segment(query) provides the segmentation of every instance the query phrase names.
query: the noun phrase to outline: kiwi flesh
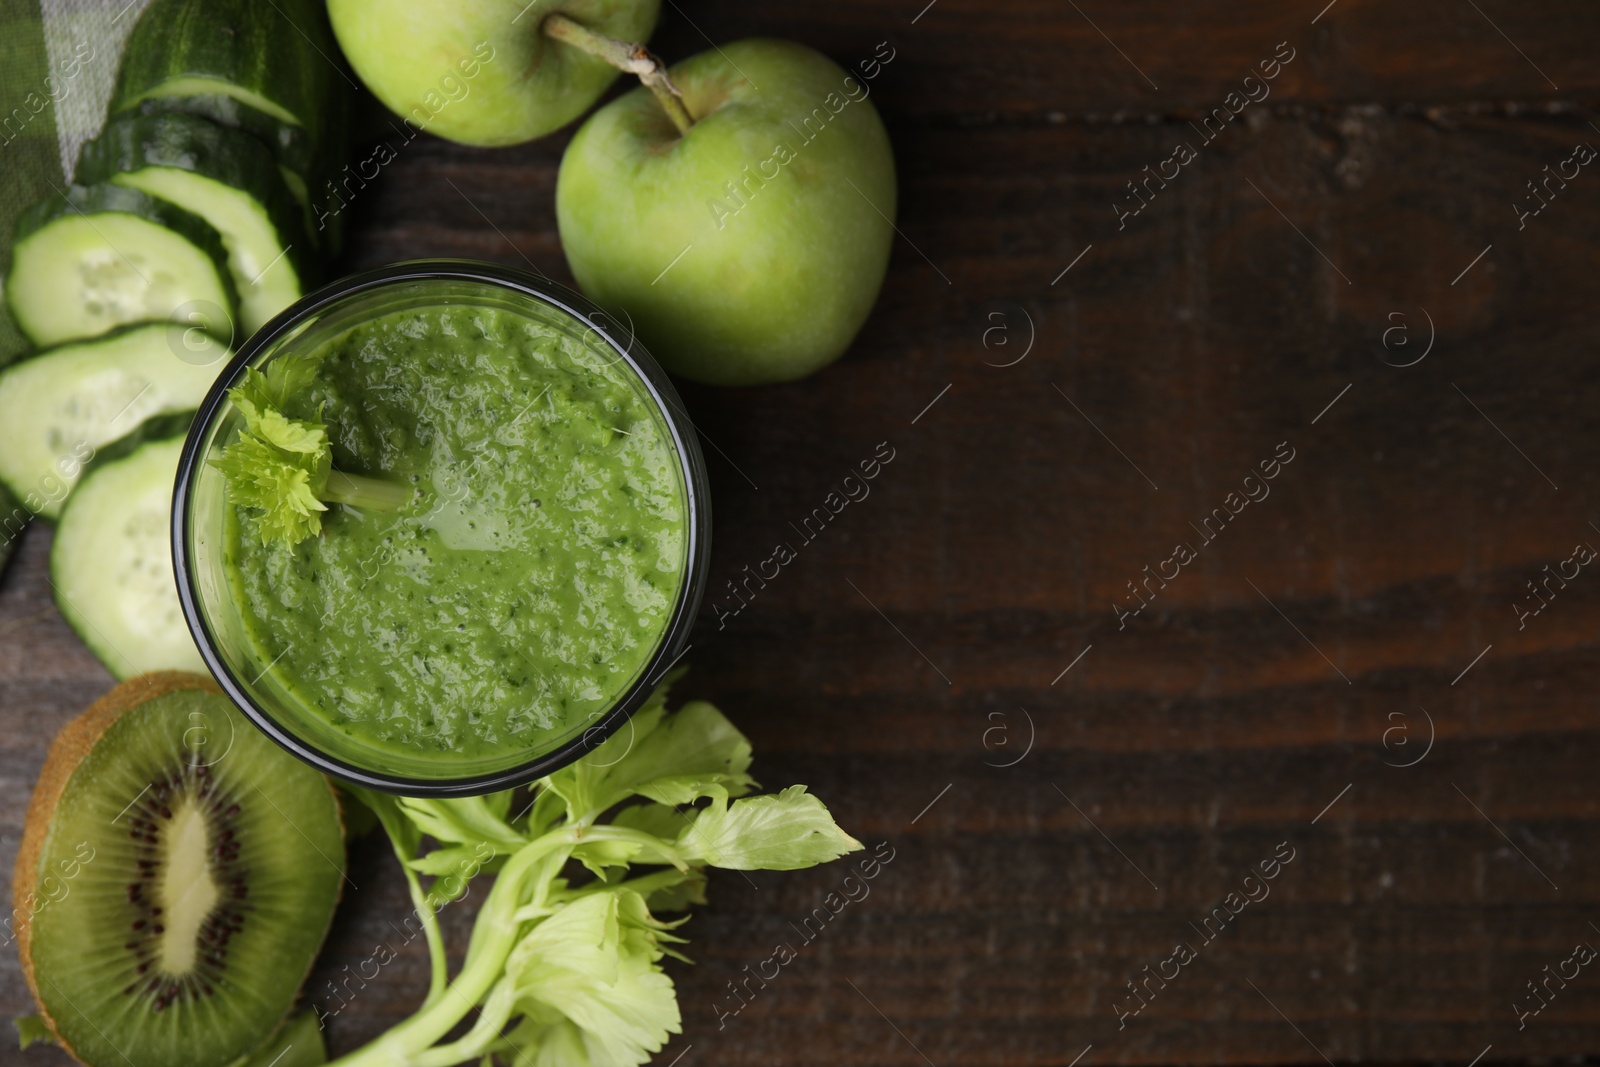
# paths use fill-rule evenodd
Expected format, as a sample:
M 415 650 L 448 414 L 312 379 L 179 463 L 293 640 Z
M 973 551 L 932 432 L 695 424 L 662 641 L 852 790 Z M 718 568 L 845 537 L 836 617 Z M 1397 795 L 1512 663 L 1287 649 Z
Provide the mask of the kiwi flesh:
M 208 677 L 164 671 L 123 682 L 64 728 L 53 743 L 29 807 L 13 881 L 15 926 L 23 970 L 45 1021 L 61 1045 L 89 1067 L 222 1067 L 250 1054 L 278 1034 L 326 934 L 344 879 L 344 846 L 337 800 L 326 778 L 286 753 L 245 720 Z

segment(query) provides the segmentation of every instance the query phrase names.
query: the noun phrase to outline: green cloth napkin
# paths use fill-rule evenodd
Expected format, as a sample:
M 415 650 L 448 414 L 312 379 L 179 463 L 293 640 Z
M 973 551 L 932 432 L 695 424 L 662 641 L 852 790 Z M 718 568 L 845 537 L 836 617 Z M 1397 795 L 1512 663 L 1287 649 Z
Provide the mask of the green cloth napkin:
M 81 143 L 98 133 L 110 98 L 125 39 L 148 0 L 0 0 L 0 274 L 10 273 L 12 235 L 18 218 L 31 204 L 65 190 Z M 29 347 L 8 315 L 0 315 L 0 367 L 14 360 Z

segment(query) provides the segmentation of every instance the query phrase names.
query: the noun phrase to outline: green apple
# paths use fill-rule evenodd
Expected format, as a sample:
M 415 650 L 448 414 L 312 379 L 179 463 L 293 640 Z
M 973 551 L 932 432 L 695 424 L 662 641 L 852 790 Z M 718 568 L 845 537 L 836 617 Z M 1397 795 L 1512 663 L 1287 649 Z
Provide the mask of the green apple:
M 798 379 L 837 359 L 852 341 L 876 300 L 889 259 L 897 198 L 890 141 L 863 83 L 814 50 L 792 42 L 752 38 L 700 54 L 670 68 L 670 76 L 695 122 L 682 136 L 650 92 L 639 87 L 596 112 L 578 131 L 560 165 L 556 205 L 561 239 L 573 273 L 584 292 L 634 329 L 651 352 L 673 373 L 711 384 L 754 384 Z
M 570 122 L 590 107 L 619 74 L 617 69 L 603 60 L 550 38 L 540 30 L 545 17 L 558 12 L 599 33 L 637 42 L 647 40 L 659 16 L 658 0 L 328 0 L 330 21 L 344 54 L 363 82 L 385 105 L 413 125 L 455 142 L 485 146 L 514 144 L 540 137 Z

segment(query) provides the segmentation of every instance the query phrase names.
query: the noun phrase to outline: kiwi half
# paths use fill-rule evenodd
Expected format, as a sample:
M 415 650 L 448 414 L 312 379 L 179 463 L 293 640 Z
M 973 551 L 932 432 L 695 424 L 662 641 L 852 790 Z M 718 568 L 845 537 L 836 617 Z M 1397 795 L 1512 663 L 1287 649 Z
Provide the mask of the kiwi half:
M 67 1051 L 92 1067 L 219 1067 L 252 1052 L 278 1032 L 321 945 L 339 897 L 345 859 L 338 804 L 327 779 L 278 748 L 245 720 L 207 677 L 167 671 L 138 677 L 118 686 L 63 729 L 53 743 L 30 804 L 13 881 L 15 927 L 23 971 L 47 1024 Z

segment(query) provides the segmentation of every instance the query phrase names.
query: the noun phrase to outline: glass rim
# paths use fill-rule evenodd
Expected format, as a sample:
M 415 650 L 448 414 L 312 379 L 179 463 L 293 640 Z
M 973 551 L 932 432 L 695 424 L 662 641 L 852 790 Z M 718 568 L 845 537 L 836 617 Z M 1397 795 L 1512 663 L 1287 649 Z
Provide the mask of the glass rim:
M 686 651 L 708 578 L 711 528 L 709 480 L 695 428 L 669 378 L 628 329 L 618 328 L 612 315 L 572 289 L 528 271 L 480 261 L 441 258 L 405 261 L 347 276 L 303 296 L 273 317 L 244 342 L 219 374 L 196 412 L 179 459 L 171 516 L 171 544 L 175 581 L 185 621 L 206 666 L 228 697 L 253 724 L 284 749 L 336 780 L 385 792 L 420 797 L 476 796 L 524 785 L 582 759 L 615 733 L 635 712 Z M 634 680 L 585 730 L 546 752 L 509 768 L 460 777 L 418 778 L 349 763 L 299 736 L 257 703 L 222 654 L 203 607 L 189 533 L 194 503 L 193 484 L 202 464 L 205 439 L 227 403 L 227 392 L 266 349 L 318 314 L 347 299 L 400 284 L 432 281 L 476 282 L 509 290 L 554 308 L 587 325 L 597 340 L 628 365 L 657 409 L 674 447 L 685 489 L 685 563 L 676 601 L 653 654 Z

